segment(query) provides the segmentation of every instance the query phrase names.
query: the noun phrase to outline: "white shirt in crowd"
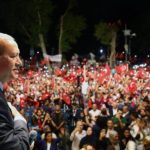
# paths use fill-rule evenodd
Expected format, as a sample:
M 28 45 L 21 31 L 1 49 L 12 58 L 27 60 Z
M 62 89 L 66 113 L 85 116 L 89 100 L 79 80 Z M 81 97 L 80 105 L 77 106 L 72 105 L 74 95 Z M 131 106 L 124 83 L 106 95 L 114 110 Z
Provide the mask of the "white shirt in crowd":
M 72 149 L 70 150 L 80 150 L 79 147 L 80 142 L 82 138 L 86 136 L 86 131 L 84 130 L 83 129 L 81 133 L 77 132 L 74 134 L 72 131 L 70 138 L 70 139 L 72 142 Z
M 94 125 L 95 123 L 95 118 L 96 116 L 100 116 L 101 115 L 101 111 L 99 109 L 93 110 L 92 108 L 89 112 L 90 115 L 92 120 L 92 124 Z
M 82 85 L 82 89 L 81 87 L 82 93 L 82 94 L 86 95 L 87 93 L 88 87 L 88 85 L 89 87 L 88 82 L 83 82 Z
M 47 143 L 47 150 L 50 150 L 51 146 L 51 143 Z

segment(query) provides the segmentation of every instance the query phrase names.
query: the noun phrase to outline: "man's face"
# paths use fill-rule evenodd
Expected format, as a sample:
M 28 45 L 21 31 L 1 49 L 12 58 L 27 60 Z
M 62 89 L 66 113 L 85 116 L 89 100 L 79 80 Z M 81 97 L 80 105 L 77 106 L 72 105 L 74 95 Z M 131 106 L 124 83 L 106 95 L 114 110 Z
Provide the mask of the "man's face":
M 95 104 L 93 104 L 93 110 L 96 110 L 97 109 L 97 105 Z
M 10 44 L 6 46 L 5 45 L 5 50 L 3 54 L 1 55 L 0 56 L 0 80 L 3 82 L 5 82 L 13 78 L 17 78 L 18 72 L 18 66 L 21 65 L 21 61 L 19 57 L 19 54 L 20 52 L 17 46 L 15 45 Z
M 87 150 L 94 150 L 94 148 L 90 145 L 88 145 L 87 148 Z
M 113 121 L 112 120 L 108 120 L 107 123 L 107 125 L 108 129 L 112 129 L 113 127 Z
M 46 137 L 45 137 L 47 142 L 51 142 L 52 140 L 52 133 L 48 133 Z
M 117 133 L 114 137 L 114 144 L 118 143 L 119 137 Z
M 90 127 L 88 127 L 87 131 L 87 135 L 92 135 L 92 128 Z
M 55 108 L 56 111 L 59 111 L 60 109 L 60 105 L 56 105 Z
M 124 135 L 127 139 L 130 135 L 130 131 L 129 130 L 125 130 L 124 133 Z

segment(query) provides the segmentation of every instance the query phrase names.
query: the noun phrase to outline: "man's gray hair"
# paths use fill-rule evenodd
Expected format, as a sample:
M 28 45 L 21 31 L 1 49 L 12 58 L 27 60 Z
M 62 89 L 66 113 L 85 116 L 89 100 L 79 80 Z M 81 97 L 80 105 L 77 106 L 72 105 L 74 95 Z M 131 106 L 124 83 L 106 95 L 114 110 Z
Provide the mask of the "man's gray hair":
M 0 34 L 0 54 L 1 56 L 4 52 L 7 45 L 13 45 L 17 47 L 18 49 L 18 45 L 13 37 L 7 34 L 1 33 Z
M 9 35 L 4 33 L 0 33 L 0 40 L 2 40 L 6 41 L 10 44 L 14 45 L 18 47 L 18 45 L 13 37 Z

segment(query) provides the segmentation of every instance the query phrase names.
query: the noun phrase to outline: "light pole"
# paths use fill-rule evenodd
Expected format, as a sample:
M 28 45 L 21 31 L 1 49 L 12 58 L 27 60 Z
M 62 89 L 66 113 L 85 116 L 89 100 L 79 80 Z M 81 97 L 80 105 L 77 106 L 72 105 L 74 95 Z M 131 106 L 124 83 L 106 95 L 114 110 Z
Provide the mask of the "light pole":
M 136 33 L 131 33 L 129 36 L 129 41 L 128 46 L 129 44 L 128 49 L 128 53 L 129 59 L 130 61 L 131 55 L 131 39 L 136 36 Z
M 123 30 L 125 39 L 124 47 L 125 51 L 125 61 L 129 63 L 131 55 L 131 38 L 136 36 L 136 33 L 131 33 L 131 30 L 126 28 L 128 27 L 125 25 L 125 29 Z
M 127 63 L 128 59 L 129 48 L 128 41 L 128 36 L 130 36 L 131 30 L 129 29 L 127 29 L 126 23 L 125 25 L 125 29 L 123 30 L 125 39 L 124 47 L 125 51 L 125 60 Z

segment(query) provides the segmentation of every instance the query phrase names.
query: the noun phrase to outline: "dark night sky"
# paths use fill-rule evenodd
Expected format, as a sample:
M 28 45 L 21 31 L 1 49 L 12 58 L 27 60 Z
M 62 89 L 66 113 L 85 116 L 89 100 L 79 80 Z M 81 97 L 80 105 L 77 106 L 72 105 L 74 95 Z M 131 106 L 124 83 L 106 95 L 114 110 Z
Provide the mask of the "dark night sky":
M 93 35 L 94 29 L 94 25 L 103 20 L 109 22 L 118 21 L 116 20 L 121 20 L 122 24 L 122 27 L 121 27 L 123 30 L 126 23 L 128 25 L 126 26 L 132 30 L 132 32 L 136 32 L 136 30 L 139 30 L 140 32 L 140 28 L 136 27 L 134 20 L 143 14 L 148 10 L 150 9 L 150 6 L 148 5 L 148 1 L 132 0 L 78 0 L 79 5 L 79 9 L 78 11 L 86 17 L 88 26 L 87 30 L 84 31 L 83 34 L 84 33 L 81 39 L 78 43 L 77 46 L 77 50 L 78 48 L 82 51 L 83 48 L 84 49 L 83 53 L 85 53 L 85 51 L 92 51 L 99 48 L 100 44 L 95 38 Z M 121 37 L 122 39 L 125 37 Z
M 122 23 L 122 28 L 123 30 L 125 24 L 127 24 L 128 28 L 130 28 L 133 32 L 140 31 L 140 26 L 136 27 L 134 20 L 143 14 L 148 10 L 150 10 L 150 5 L 149 7 L 148 1 L 140 0 L 77 0 L 78 6 L 77 12 L 82 15 L 86 18 L 87 26 L 87 28 L 83 33 L 77 44 L 73 46 L 73 53 L 75 52 L 79 53 L 84 54 L 90 51 L 96 51 L 100 46 L 100 44 L 93 35 L 94 31 L 94 25 L 103 20 L 108 22 L 112 22 L 120 19 Z M 58 15 L 59 13 L 64 11 L 64 9 L 67 5 L 68 0 L 52 0 L 53 3 L 58 6 L 57 10 L 58 12 L 55 11 L 55 15 L 54 13 L 53 15 L 54 20 Z M 53 45 L 55 45 L 59 42 L 55 41 L 53 41 L 57 43 Z M 2 21 L 0 26 L 1 27 L 2 25 Z M 146 23 L 145 21 L 141 24 Z M 141 23 L 140 21 L 139 24 Z
M 94 22 L 94 23 L 100 20 L 101 19 L 108 20 L 112 20 L 121 19 L 127 22 L 130 22 L 134 17 L 139 15 L 145 11 L 149 9 L 150 9 L 150 6 L 148 5 L 148 1 L 134 0 L 92 0 L 94 1 L 88 0 L 78 0 L 79 5 L 81 13 L 88 17 L 90 20 L 90 22 Z

